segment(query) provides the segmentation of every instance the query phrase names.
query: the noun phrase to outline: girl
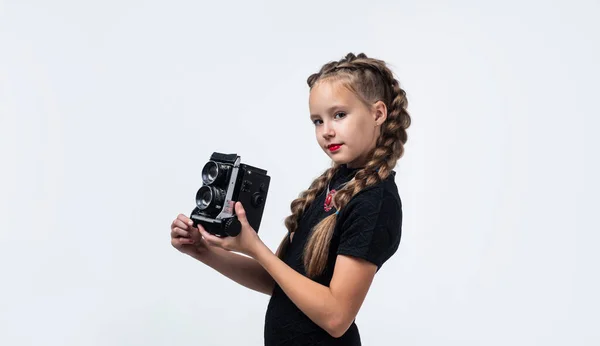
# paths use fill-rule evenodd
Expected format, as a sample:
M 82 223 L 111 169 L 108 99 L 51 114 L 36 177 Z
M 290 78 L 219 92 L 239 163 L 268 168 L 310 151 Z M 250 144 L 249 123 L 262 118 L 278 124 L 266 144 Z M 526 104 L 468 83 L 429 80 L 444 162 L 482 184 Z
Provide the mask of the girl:
M 350 53 L 343 59 L 325 64 L 318 72 L 308 77 L 310 118 L 314 124 L 317 142 L 332 160 L 332 165 L 291 203 L 291 214 L 284 220 L 288 232 L 274 254 L 262 241 L 246 220 L 244 208 L 238 201 L 234 209 L 243 227 L 239 236 L 220 238 L 206 232 L 201 226 L 193 227 L 190 218 L 180 214 L 171 226 L 171 240 L 174 247 L 213 268 L 241 285 L 272 296 L 267 307 L 264 332 L 265 345 L 361 345 L 355 319 L 377 271 L 397 250 L 401 238 L 402 208 L 393 170 L 403 153 L 411 118 L 408 113 L 405 92 L 383 61 Z

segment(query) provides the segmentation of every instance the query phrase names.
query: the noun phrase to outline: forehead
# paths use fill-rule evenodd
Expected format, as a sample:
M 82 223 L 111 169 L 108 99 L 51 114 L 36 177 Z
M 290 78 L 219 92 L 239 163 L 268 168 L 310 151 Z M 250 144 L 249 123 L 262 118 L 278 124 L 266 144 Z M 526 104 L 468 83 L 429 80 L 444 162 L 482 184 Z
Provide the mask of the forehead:
M 317 83 L 310 92 L 309 99 L 310 108 L 316 108 L 327 107 L 332 104 L 345 104 L 349 105 L 355 103 L 357 100 L 354 94 L 345 86 L 343 81 L 337 80 L 324 80 Z

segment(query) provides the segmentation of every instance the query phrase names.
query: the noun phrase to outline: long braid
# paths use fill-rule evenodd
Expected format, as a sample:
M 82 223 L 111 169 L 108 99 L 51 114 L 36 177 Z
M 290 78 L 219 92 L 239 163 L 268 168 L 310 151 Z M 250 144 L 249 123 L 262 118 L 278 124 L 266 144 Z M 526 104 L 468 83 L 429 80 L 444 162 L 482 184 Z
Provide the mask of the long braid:
M 345 207 L 350 200 L 362 190 L 383 180 L 389 176 L 399 160 L 404 155 L 404 145 L 407 140 L 406 129 L 411 125 L 411 118 L 406 108 L 408 104 L 405 92 L 383 61 L 371 58 L 362 53 L 357 56 L 349 52 L 342 60 L 325 64 L 318 73 L 313 74 L 308 78 L 307 83 L 311 89 L 318 82 L 329 79 L 342 80 L 347 81 L 348 87 L 366 103 L 383 100 L 388 110 L 388 116 L 381 128 L 381 132 L 375 147 L 371 153 L 369 162 L 355 174 L 354 179 L 334 195 L 333 202 L 338 211 Z M 304 250 L 303 258 L 307 276 L 315 277 L 322 273 L 326 266 L 330 243 L 337 219 L 337 212 L 323 219 L 315 226 Z M 286 220 L 286 226 L 295 230 L 299 219 L 304 209 L 323 189 L 335 172 L 335 165 L 314 181 L 309 189 L 302 194 L 300 198 L 292 202 L 292 214 Z M 287 236 L 279 247 L 278 252 L 288 246 Z M 306 201 L 311 198 L 310 202 Z
M 291 208 L 292 214 L 285 218 L 285 225 L 289 233 L 284 238 L 278 248 L 276 253 L 279 258 L 283 259 L 289 243 L 289 237 L 297 230 L 300 219 L 306 209 L 325 188 L 330 180 L 338 169 L 335 165 L 324 172 L 312 182 L 309 188 L 301 193 L 291 204 Z

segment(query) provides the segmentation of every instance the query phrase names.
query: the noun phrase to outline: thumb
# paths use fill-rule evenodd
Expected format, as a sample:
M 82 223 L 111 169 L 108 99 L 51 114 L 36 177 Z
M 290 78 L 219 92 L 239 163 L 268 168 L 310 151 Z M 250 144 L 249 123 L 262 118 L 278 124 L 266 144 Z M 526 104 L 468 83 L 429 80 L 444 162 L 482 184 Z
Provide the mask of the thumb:
M 249 225 L 246 215 L 246 213 L 243 207 L 241 202 L 236 202 L 235 207 L 236 214 L 238 219 L 243 226 L 245 226 Z

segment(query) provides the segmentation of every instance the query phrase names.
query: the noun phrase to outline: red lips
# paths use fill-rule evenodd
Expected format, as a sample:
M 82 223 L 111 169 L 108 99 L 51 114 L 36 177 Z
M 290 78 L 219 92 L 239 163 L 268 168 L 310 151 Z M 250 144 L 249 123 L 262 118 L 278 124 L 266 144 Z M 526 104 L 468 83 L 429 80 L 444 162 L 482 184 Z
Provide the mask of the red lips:
M 339 150 L 342 145 L 343 144 L 331 144 L 326 147 L 331 151 L 334 152 L 338 150 Z

